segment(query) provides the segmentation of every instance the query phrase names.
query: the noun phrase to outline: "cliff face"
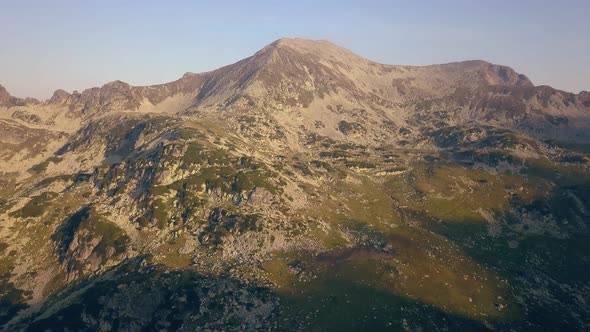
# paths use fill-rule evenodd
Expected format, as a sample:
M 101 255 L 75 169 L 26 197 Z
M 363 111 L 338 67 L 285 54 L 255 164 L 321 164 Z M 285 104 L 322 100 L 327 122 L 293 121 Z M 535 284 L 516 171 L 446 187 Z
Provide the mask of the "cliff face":
M 590 320 L 588 285 L 590 199 L 589 92 L 575 94 L 535 85 L 515 70 L 478 60 L 420 67 L 377 64 L 324 40 L 280 39 L 242 61 L 202 74 L 188 73 L 176 81 L 160 85 L 137 87 L 118 81 L 79 92 L 56 91 L 45 103 L 15 98 L 0 86 L 0 322 L 9 330 L 81 329 L 166 330 L 373 330 L 526 329 L 583 330 Z

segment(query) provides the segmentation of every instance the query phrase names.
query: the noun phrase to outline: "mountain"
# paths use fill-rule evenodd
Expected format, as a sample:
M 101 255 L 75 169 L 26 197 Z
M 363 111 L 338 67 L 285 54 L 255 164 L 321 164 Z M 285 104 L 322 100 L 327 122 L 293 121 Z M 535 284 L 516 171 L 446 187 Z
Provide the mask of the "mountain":
M 510 68 L 478 60 L 419 67 L 375 63 L 327 41 L 280 39 L 239 62 L 205 73 L 188 73 L 172 83 L 134 87 L 120 80 L 79 92 L 56 91 L 49 100 L 18 99 L 0 87 L 0 324 L 7 330 L 352 330 L 585 330 L 590 324 L 589 246 L 590 176 L 590 92 L 574 94 L 535 84 Z

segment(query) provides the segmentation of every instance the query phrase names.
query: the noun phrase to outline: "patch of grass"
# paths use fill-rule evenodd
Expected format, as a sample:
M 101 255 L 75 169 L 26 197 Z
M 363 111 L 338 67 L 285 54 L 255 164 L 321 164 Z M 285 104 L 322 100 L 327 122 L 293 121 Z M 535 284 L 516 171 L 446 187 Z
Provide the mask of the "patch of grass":
M 451 326 L 483 327 L 479 321 L 502 320 L 508 313 L 496 311 L 494 303 L 497 290 L 484 280 L 474 278 L 470 269 L 455 271 L 453 265 L 440 275 L 435 270 L 443 268 L 445 264 L 415 264 L 407 259 L 419 259 L 424 257 L 406 257 L 397 253 L 388 258 L 371 249 L 361 250 L 342 249 L 348 252 L 342 259 L 334 260 L 319 259 L 304 253 L 282 253 L 263 263 L 263 268 L 281 295 L 287 326 L 294 324 L 309 324 L 309 328 L 339 331 L 371 330 L 384 331 L 401 328 L 404 320 L 415 328 L 443 328 Z M 463 273 L 469 274 L 469 280 L 463 280 Z M 433 270 L 413 270 L 417 267 Z M 424 276 L 430 273 L 431 279 Z M 426 258 L 431 263 L 433 258 Z
M 349 135 L 360 132 L 364 132 L 365 130 L 363 126 L 361 124 L 353 122 L 348 122 L 344 120 L 343 120 L 338 123 L 338 130 L 343 133 L 343 134 L 348 136 Z
M 182 253 L 180 252 L 186 240 L 183 236 L 175 239 L 168 242 L 154 250 L 154 256 L 151 257 L 154 263 L 163 265 L 173 269 L 183 269 L 187 268 L 192 265 L 192 255 L 187 253 Z
M 424 213 L 436 219 L 459 221 L 472 221 L 477 220 L 485 222 L 485 218 L 481 215 L 481 211 L 502 211 L 509 208 L 511 195 L 515 195 L 528 202 L 541 193 L 534 182 L 515 175 L 494 175 L 484 171 L 465 168 L 454 165 L 444 165 L 437 167 L 428 167 L 423 164 L 415 164 L 412 170 L 399 176 L 393 176 L 386 184 L 388 192 L 393 197 L 406 209 L 420 213 Z
M 309 107 L 314 98 L 313 91 L 305 90 L 302 89 L 299 93 L 298 100 L 298 102 L 302 104 L 305 108 Z
M 293 167 L 298 170 L 302 174 L 305 176 L 309 176 L 313 175 L 313 174 L 309 168 L 308 166 L 301 162 L 297 162 L 293 164 Z
M 13 318 L 19 311 L 28 307 L 26 301 L 29 294 L 25 291 L 20 289 L 10 280 L 15 264 L 16 251 L 12 251 L 6 255 L 4 252 L 0 252 L 0 326 Z M 3 251 L 7 249 L 7 245 L 3 243 Z
M 348 152 L 341 150 L 334 150 L 332 151 L 323 151 L 319 153 L 320 158 L 321 158 L 342 159 L 351 157 L 351 156 Z
M 373 163 L 367 161 L 361 160 L 347 160 L 346 162 L 345 160 L 345 165 L 350 168 L 369 169 L 377 168 L 375 167 L 377 166 Z
M 169 203 L 169 199 L 161 198 L 157 198 L 152 202 L 151 209 L 151 217 L 152 221 L 155 221 L 156 225 L 159 229 L 163 229 L 170 223 L 169 212 L 173 210 L 173 204 Z
M 45 210 L 50 204 L 51 201 L 59 195 L 53 192 L 45 192 L 37 196 L 32 197 L 22 208 L 10 214 L 12 215 L 10 216 L 26 218 L 33 217 L 38 217 L 44 214 Z
M 35 165 L 30 168 L 29 171 L 31 173 L 36 174 L 44 172 L 46 170 L 50 163 L 57 164 L 62 161 L 62 158 L 57 156 L 52 156 L 47 159 L 41 163 Z

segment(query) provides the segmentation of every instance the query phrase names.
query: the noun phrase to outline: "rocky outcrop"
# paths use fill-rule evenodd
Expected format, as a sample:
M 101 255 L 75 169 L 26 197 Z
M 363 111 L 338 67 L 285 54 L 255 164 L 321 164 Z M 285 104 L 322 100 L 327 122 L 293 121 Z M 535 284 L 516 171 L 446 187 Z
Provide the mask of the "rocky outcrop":
M 5 88 L 1 85 L 0 86 L 0 104 L 4 104 L 11 100 L 12 97 Z
M 52 96 L 49 100 L 50 103 L 58 104 L 62 104 L 67 101 L 71 94 L 61 89 L 59 89 L 55 91 Z
M 263 207 L 270 206 L 275 199 L 274 195 L 270 192 L 264 188 L 254 188 L 248 195 L 247 203 L 251 205 L 259 207 Z
M 94 272 L 105 265 L 108 261 L 116 256 L 120 256 L 126 253 L 126 246 L 129 240 L 128 236 L 116 225 L 107 220 L 90 206 L 84 206 L 78 211 L 66 220 L 56 231 L 52 236 L 56 246 L 56 251 L 67 272 L 68 280 L 73 280 L 83 275 Z
M 13 106 L 22 106 L 26 104 L 28 102 L 33 103 L 37 102 L 36 100 L 32 98 L 22 99 L 15 97 L 11 96 L 7 89 L 0 85 L 0 106 L 12 107 Z
M 23 106 L 30 105 L 39 104 L 39 101 L 37 99 L 28 97 L 23 99 L 15 97 L 10 95 L 6 88 L 1 85 L 0 86 L 0 106 L 12 107 L 15 106 Z

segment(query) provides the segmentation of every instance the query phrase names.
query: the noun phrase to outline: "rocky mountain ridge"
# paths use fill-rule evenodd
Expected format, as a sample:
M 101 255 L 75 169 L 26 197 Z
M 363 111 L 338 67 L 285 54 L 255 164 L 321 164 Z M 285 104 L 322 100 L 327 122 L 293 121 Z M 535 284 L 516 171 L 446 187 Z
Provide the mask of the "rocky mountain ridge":
M 305 108 L 315 112 L 325 112 L 324 102 L 333 98 L 339 103 L 386 114 L 386 118 L 400 127 L 408 126 L 408 120 L 425 105 L 446 111 L 453 109 L 453 118 L 466 122 L 473 121 L 496 122 L 501 125 L 555 138 L 567 135 L 567 139 L 588 140 L 583 131 L 588 125 L 589 93 L 571 94 L 544 86 L 535 87 L 526 76 L 517 73 L 509 67 L 495 65 L 482 61 L 470 61 L 421 67 L 385 65 L 372 62 L 325 41 L 310 41 L 298 39 L 281 39 L 267 46 L 249 58 L 207 73 L 196 74 L 188 73 L 176 81 L 160 85 L 135 87 L 120 81 L 110 82 L 99 88 L 93 88 L 71 94 L 59 89 L 44 105 L 48 107 L 67 107 L 82 119 L 121 110 L 189 114 L 216 107 L 238 108 L 245 103 L 271 109 Z M 10 99 L 14 105 L 24 105 L 26 101 L 12 98 L 4 91 L 4 104 Z

